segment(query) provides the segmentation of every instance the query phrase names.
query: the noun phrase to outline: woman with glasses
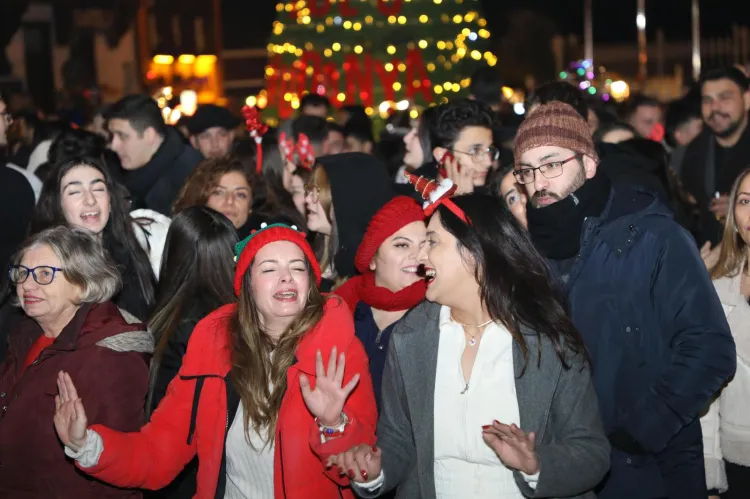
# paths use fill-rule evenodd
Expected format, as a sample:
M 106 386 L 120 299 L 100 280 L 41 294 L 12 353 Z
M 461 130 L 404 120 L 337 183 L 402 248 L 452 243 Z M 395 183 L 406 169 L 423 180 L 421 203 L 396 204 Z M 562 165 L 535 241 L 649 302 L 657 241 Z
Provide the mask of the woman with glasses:
M 27 498 L 47 497 L 106 498 L 140 498 L 140 492 L 112 487 L 78 472 L 60 450 L 60 444 L 51 421 L 54 416 L 58 374 L 63 370 L 69 373 L 87 404 L 89 419 L 125 431 L 136 431 L 144 421 L 144 404 L 148 387 L 148 362 L 153 349 L 153 340 L 145 326 L 110 301 L 121 285 L 119 273 L 109 262 L 101 245 L 89 231 L 57 227 L 34 234 L 15 256 L 7 271 L 24 316 L 9 332 L 9 348 L 4 361 L 0 366 L 0 497 Z

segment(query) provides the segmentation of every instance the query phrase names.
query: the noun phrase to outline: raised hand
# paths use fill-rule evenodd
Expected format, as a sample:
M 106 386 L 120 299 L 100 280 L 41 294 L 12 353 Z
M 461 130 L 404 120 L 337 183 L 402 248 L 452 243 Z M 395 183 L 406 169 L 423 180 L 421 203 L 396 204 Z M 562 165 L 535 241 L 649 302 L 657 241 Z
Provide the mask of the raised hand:
M 81 400 L 78 396 L 76 389 L 68 373 L 60 371 L 58 375 L 57 384 L 59 393 L 55 398 L 56 412 L 54 418 L 54 424 L 58 435 L 63 444 L 76 452 L 85 444 L 86 430 L 88 426 L 86 414 Z
M 505 466 L 522 472 L 528 475 L 533 475 L 539 472 L 539 463 L 535 448 L 535 432 L 526 434 L 514 424 L 510 426 L 494 421 L 492 425 L 482 427 L 483 431 L 483 440 L 494 451 Z
M 310 411 L 318 420 L 322 424 L 328 426 L 335 426 L 341 423 L 341 414 L 346 400 L 357 384 L 360 378 L 360 374 L 355 374 L 346 385 L 342 387 L 345 369 L 345 354 L 341 353 L 337 360 L 337 349 L 333 346 L 328 362 L 328 370 L 325 372 L 322 353 L 318 350 L 316 356 L 316 372 L 315 389 L 311 389 L 310 382 L 305 374 L 300 374 L 300 385 L 304 401 Z
M 330 457 L 327 464 L 328 468 L 336 466 L 340 475 L 347 475 L 353 482 L 364 483 L 373 480 L 380 475 L 382 468 L 382 453 L 379 448 L 366 445 L 358 445 L 343 453 Z
M 453 158 L 446 158 L 444 164 L 448 178 L 450 178 L 457 187 L 455 195 L 469 194 L 474 192 L 474 184 L 473 180 L 474 174 L 474 169 L 460 164 L 456 158 L 452 157 Z

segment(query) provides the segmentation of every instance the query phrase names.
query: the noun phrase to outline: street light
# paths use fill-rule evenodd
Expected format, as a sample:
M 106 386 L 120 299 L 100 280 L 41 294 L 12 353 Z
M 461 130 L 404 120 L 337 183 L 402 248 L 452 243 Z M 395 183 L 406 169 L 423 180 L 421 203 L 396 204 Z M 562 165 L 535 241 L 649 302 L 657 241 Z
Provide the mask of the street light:
M 693 78 L 696 82 L 700 79 L 701 71 L 700 35 L 700 13 L 699 0 L 692 0 L 692 58 Z
M 639 72 L 638 77 L 641 82 L 645 83 L 647 76 L 647 65 L 648 59 L 647 50 L 646 21 L 645 0 L 638 0 L 637 9 L 636 24 L 638 29 L 639 65 Z
M 594 55 L 593 54 L 593 31 L 592 8 L 592 0 L 584 0 L 584 29 L 585 51 L 584 57 L 585 59 L 593 62 Z

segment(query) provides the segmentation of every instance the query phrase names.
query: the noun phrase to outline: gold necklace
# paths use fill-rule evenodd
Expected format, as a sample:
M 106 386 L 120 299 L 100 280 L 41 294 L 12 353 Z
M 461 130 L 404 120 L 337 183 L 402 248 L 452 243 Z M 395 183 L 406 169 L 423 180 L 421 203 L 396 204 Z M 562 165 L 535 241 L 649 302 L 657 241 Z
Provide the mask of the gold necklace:
M 477 325 L 464 324 L 464 323 L 458 321 L 453 317 L 451 312 L 450 318 L 451 320 L 465 328 L 469 327 L 472 328 L 481 329 L 493 322 L 493 318 L 481 324 Z M 471 347 L 475 346 L 477 342 L 476 338 L 480 333 L 473 335 L 468 334 L 464 329 L 465 334 L 467 334 L 470 338 L 468 343 Z

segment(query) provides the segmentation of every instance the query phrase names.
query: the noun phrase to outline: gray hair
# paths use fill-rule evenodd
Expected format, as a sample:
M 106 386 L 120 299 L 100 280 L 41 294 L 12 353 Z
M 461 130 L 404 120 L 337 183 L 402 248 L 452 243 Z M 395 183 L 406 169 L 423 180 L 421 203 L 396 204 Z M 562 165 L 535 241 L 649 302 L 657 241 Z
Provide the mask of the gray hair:
M 12 260 L 13 264 L 18 265 L 26 252 L 33 248 L 48 245 L 61 261 L 61 266 L 64 270 L 64 277 L 72 284 L 82 289 L 79 300 L 84 303 L 102 303 L 111 299 L 120 289 L 122 284 L 120 274 L 110 261 L 100 241 L 91 233 L 84 229 L 59 226 L 36 233 L 28 238 Z

